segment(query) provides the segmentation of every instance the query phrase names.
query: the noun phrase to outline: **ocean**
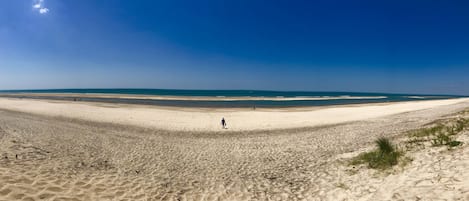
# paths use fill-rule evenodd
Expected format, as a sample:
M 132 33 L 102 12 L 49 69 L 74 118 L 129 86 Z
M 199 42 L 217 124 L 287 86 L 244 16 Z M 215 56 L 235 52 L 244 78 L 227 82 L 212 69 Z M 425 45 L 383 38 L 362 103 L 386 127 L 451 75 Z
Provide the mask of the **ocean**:
M 376 103 L 406 101 L 429 100 L 457 98 L 462 96 L 448 95 L 442 95 L 402 94 L 374 93 L 346 92 L 318 92 L 296 91 L 276 91 L 254 90 L 181 90 L 159 89 L 49 89 L 45 90 L 4 90 L 0 91 L 0 97 L 34 98 L 39 99 L 72 100 L 78 100 L 74 97 L 69 96 L 73 93 L 82 94 L 105 94 L 165 96 L 172 97 L 182 97 L 181 100 L 159 100 L 139 98 L 80 97 L 78 101 L 106 102 L 115 103 L 138 104 L 167 106 L 188 107 L 199 107 L 234 108 L 238 107 L 242 108 L 267 107 L 294 107 L 317 106 L 338 105 L 368 103 Z M 207 97 L 207 99 L 187 100 L 182 99 L 192 97 Z M 48 96 L 49 93 L 60 94 L 60 96 Z M 35 96 L 28 96 L 29 93 L 35 93 Z

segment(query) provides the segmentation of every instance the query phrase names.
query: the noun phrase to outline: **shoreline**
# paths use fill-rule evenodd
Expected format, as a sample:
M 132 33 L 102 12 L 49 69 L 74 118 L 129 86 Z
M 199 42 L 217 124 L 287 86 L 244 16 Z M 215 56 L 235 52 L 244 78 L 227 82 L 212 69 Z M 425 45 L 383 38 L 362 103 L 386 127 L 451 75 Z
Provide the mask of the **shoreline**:
M 348 95 L 334 96 L 291 96 L 293 97 L 285 96 L 182 96 L 166 95 L 122 94 L 88 93 L 0 93 L 0 97 L 48 97 L 69 98 L 67 97 L 76 98 L 98 98 L 121 99 L 131 99 L 154 100 L 168 100 L 191 101 L 286 101 L 309 100 L 349 100 L 372 99 L 384 99 L 388 96 L 352 96 Z M 422 96 L 418 97 L 416 96 L 407 96 L 410 97 L 416 97 L 412 99 L 421 99 Z
M 469 103 L 469 98 L 438 100 L 428 100 L 387 103 L 315 107 L 272 109 L 259 109 L 255 110 L 227 108 L 223 109 L 161 107 L 157 106 L 123 104 L 70 101 L 0 98 L 0 109 L 50 116 L 63 117 L 108 123 L 127 125 L 173 131 L 242 131 L 288 129 L 330 125 L 363 120 L 402 113 L 461 103 Z M 228 129 L 222 130 L 219 121 L 223 116 L 228 122 Z
M 296 109 L 318 107 L 327 107 L 356 105 L 375 104 L 381 104 L 431 100 L 445 100 L 463 98 L 467 97 L 423 96 L 401 96 L 400 98 L 387 96 L 351 96 L 347 95 L 339 96 L 303 96 L 287 97 L 279 96 L 275 97 L 253 96 L 234 96 L 230 97 L 210 96 L 183 96 L 149 95 L 115 94 L 91 93 L 0 93 L 0 98 L 45 100 L 104 103 L 115 104 L 121 104 L 144 105 L 161 107 L 179 109 L 177 108 L 214 109 L 261 109 L 288 109 L 292 108 Z

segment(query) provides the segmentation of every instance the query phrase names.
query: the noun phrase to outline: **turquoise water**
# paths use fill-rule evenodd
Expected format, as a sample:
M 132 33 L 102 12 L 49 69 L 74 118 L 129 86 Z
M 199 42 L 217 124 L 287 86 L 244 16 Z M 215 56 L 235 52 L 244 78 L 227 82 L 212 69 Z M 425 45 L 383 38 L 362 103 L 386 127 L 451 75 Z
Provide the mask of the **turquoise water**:
M 24 98 L 40 98 L 69 100 L 74 99 L 66 95 L 69 93 L 82 93 L 119 94 L 142 95 L 175 96 L 227 97 L 283 97 L 287 98 L 300 97 L 314 98 L 319 97 L 334 97 L 339 99 L 327 100 L 284 100 L 280 101 L 276 100 L 238 100 L 234 101 L 208 100 L 156 100 L 134 99 L 100 98 L 81 98 L 78 100 L 85 101 L 108 102 L 155 105 L 170 106 L 203 107 L 285 107 L 335 105 L 348 104 L 371 103 L 404 101 L 441 99 L 456 98 L 461 96 L 444 95 L 398 94 L 376 93 L 338 92 L 317 92 L 295 91 L 273 91 L 251 90 L 179 90 L 157 89 L 51 89 L 49 90 L 6 90 L 0 91 L 0 96 L 6 96 L 6 93 L 32 93 L 45 94 L 44 96 L 34 97 L 21 96 Z M 49 97 L 44 93 L 60 93 L 64 96 L 56 97 Z M 362 99 L 351 99 L 346 97 L 365 97 Z

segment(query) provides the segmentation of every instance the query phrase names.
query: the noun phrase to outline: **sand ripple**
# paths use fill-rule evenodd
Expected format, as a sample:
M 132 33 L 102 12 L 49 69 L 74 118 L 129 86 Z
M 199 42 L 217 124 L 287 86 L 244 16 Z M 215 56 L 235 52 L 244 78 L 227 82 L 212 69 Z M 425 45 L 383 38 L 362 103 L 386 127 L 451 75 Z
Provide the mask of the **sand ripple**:
M 460 140 L 467 144 L 452 152 L 435 149 L 415 153 L 416 160 L 403 171 L 389 175 L 378 175 L 371 171 L 364 170 L 358 171 L 343 164 L 347 159 L 360 151 L 368 148 L 377 136 L 397 137 L 404 131 L 416 128 L 468 106 L 468 104 L 453 105 L 333 126 L 284 130 L 229 132 L 177 132 L 110 124 L 96 123 L 57 117 L 46 117 L 0 110 L 0 200 L 284 200 L 446 200 L 468 199 L 468 188 L 466 182 L 469 178 L 469 139 L 464 134 Z

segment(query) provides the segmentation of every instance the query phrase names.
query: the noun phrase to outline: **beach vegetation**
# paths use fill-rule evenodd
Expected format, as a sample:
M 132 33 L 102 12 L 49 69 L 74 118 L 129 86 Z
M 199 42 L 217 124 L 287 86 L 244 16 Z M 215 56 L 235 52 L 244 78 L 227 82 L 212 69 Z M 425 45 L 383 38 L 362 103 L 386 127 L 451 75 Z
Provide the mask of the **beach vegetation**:
M 451 140 L 450 136 L 442 133 L 439 133 L 437 136 L 432 139 L 432 145 L 435 146 L 440 146 L 448 144 Z
M 346 190 L 350 188 L 345 184 L 343 183 L 338 183 L 337 186 L 339 188 L 346 189 Z
M 445 130 L 445 126 L 442 124 L 438 124 L 438 125 L 431 127 L 427 128 L 423 128 L 411 131 L 410 133 L 409 131 L 409 137 L 420 138 L 420 139 L 423 138 L 430 137 L 438 133 L 440 133 L 444 131 Z
M 413 130 L 407 133 L 408 140 L 404 143 L 406 150 L 413 149 L 417 147 L 425 148 L 425 145 L 431 144 L 433 146 L 446 146 L 449 148 L 457 147 L 464 143 L 453 138 L 464 131 L 468 130 L 469 126 L 469 118 L 458 118 L 447 119 L 438 122 L 434 122 L 433 126 Z M 376 147 L 374 150 L 360 154 L 352 159 L 348 164 L 355 166 L 355 165 L 366 164 L 371 168 L 376 169 L 387 169 L 399 163 L 400 165 L 404 166 L 412 161 L 412 159 L 404 155 L 404 150 L 399 150 L 388 138 L 380 137 L 375 142 Z M 466 113 L 469 113 L 468 109 Z
M 454 140 L 449 142 L 445 145 L 448 145 L 450 147 L 454 147 L 464 144 L 460 141 Z
M 378 150 L 383 154 L 389 154 L 393 152 L 395 152 L 395 148 L 393 144 L 392 144 L 388 138 L 380 137 L 375 141 L 378 147 Z
M 367 164 L 370 168 L 377 169 L 387 169 L 397 164 L 398 164 L 399 159 L 403 154 L 403 152 L 397 150 L 396 146 L 387 138 L 381 137 L 376 140 L 375 143 L 377 147 L 375 150 L 368 152 L 363 153 L 352 159 L 350 164 L 352 165 Z
M 469 127 L 469 119 L 463 118 L 457 118 L 455 119 L 451 119 L 443 123 L 439 123 L 435 126 L 414 130 L 408 133 L 410 140 L 407 141 L 408 144 L 421 145 L 426 142 L 430 141 L 432 146 L 442 146 L 455 147 L 463 144 L 462 142 L 454 140 L 453 137 L 465 130 Z

